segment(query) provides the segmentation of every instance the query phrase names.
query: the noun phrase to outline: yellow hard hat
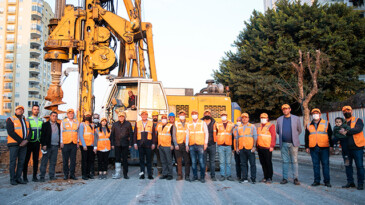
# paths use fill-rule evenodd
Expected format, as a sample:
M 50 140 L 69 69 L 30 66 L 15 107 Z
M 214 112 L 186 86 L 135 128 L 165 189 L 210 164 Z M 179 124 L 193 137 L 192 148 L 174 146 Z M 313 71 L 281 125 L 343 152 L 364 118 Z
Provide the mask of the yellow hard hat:
M 249 114 L 247 113 L 242 113 L 241 117 L 244 118 L 245 117 L 249 118 Z
M 316 108 L 315 108 L 311 110 L 311 114 L 312 113 L 316 112 L 321 113 L 320 109 Z
M 159 115 L 158 111 L 153 111 L 152 114 L 152 116 L 158 116 Z
M 268 118 L 268 114 L 266 113 L 262 113 L 260 116 L 260 118 Z

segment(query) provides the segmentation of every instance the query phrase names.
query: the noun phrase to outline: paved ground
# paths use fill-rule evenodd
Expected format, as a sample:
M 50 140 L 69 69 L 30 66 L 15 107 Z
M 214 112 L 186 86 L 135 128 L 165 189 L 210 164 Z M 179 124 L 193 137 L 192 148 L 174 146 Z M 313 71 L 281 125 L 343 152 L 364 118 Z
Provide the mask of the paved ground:
M 60 179 L 53 182 L 37 183 L 31 182 L 26 185 L 21 185 L 13 186 L 9 185 L 9 178 L 8 174 L 0 174 L 0 204 L 191 204 L 281 204 L 365 204 L 365 191 L 359 191 L 355 189 L 343 189 L 340 187 L 346 183 L 344 171 L 339 156 L 332 156 L 331 163 L 339 165 L 331 167 L 331 178 L 332 188 L 328 188 L 323 186 L 317 187 L 311 187 L 310 185 L 313 181 L 313 172 L 309 156 L 303 152 L 299 157 L 301 163 L 299 168 L 300 180 L 302 184 L 300 186 L 296 186 L 291 183 L 284 185 L 280 185 L 282 167 L 279 158 L 281 152 L 274 152 L 274 184 L 268 184 L 261 183 L 253 184 L 241 184 L 235 181 L 212 182 L 207 176 L 207 182 L 203 184 L 199 182 L 171 181 L 155 179 L 156 180 L 138 180 L 138 167 L 130 167 L 129 180 L 116 180 L 110 179 L 111 171 L 107 180 L 97 180 L 99 179 L 85 181 L 81 180 L 67 182 Z M 257 178 L 259 181 L 262 177 L 262 169 L 257 159 Z M 233 167 L 231 173 L 235 173 Z

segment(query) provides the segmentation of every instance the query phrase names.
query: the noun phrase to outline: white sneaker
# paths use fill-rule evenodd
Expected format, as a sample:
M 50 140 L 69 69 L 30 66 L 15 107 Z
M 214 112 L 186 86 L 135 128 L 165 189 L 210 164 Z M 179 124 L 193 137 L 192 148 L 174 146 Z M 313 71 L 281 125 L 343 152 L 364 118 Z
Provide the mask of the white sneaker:
M 244 180 L 243 183 L 248 183 L 248 180 Z

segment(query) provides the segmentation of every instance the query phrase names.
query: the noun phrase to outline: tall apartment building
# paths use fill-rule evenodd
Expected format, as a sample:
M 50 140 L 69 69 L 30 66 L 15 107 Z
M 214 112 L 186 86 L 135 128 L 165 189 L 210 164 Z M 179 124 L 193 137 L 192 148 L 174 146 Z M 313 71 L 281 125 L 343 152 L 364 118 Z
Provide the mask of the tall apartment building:
M 18 105 L 23 105 L 25 109 L 25 116 L 29 115 L 33 104 L 41 104 L 43 101 L 51 81 L 50 71 L 51 67 L 50 63 L 44 61 L 43 58 L 45 53 L 43 50 L 44 42 L 48 36 L 48 24 L 50 19 L 55 16 L 49 4 L 41 0 L 0 0 L 0 106 L 0 115 L 10 115 L 14 114 L 14 108 Z

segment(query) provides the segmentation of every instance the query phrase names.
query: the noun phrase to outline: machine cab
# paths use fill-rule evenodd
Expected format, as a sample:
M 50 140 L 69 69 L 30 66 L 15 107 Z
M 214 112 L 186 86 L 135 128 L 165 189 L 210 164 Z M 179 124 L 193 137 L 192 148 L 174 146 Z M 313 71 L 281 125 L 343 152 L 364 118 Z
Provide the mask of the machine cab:
M 136 121 L 141 119 L 140 114 L 141 110 L 146 110 L 149 115 L 149 119 L 152 119 L 152 112 L 157 110 L 160 115 L 168 113 L 168 106 L 167 102 L 166 95 L 161 82 L 150 79 L 138 78 L 116 78 L 112 80 L 111 79 L 111 83 L 104 98 L 101 115 L 102 117 L 106 117 L 111 123 L 118 120 L 118 112 L 122 111 L 126 112 L 127 120 L 131 122 L 133 126 Z

